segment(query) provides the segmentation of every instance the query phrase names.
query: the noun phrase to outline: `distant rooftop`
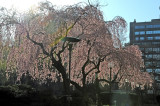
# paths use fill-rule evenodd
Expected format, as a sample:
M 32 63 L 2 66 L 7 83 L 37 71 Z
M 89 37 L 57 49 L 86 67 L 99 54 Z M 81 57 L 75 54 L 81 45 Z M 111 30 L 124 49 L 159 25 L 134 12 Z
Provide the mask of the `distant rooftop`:
M 150 21 L 146 21 L 149 22 L 160 22 L 160 19 L 153 19 Z M 134 23 L 137 23 L 136 20 L 137 19 L 134 19 Z M 137 22 L 140 23 L 142 22 Z
M 152 19 L 151 22 L 160 22 L 160 19 Z

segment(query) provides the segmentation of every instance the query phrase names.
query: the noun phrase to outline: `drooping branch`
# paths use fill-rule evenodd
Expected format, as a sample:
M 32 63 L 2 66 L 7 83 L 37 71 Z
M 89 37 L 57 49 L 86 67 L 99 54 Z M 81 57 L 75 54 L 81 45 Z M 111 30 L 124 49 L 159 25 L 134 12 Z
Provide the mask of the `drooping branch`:
M 39 43 L 32 39 L 31 39 L 28 31 L 26 31 L 27 35 L 27 38 L 36 45 L 40 46 L 42 50 L 45 55 L 50 56 L 50 55 L 45 49 L 42 43 Z

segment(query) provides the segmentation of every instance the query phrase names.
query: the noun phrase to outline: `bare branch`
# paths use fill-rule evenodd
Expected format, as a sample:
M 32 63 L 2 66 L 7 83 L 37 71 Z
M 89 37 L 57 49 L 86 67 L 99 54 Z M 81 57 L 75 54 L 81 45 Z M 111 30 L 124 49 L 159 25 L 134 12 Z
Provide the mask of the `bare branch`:
M 91 50 L 92 46 L 91 46 L 88 51 L 87 59 L 83 65 L 82 68 L 82 73 L 85 77 L 86 76 L 85 72 L 85 68 L 89 63 L 90 62 L 89 57 Z

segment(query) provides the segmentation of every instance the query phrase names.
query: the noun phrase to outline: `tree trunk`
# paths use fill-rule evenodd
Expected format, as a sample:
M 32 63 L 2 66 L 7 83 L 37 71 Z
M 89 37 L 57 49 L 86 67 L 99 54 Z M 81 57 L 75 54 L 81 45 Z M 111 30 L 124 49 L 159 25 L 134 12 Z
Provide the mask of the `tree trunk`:
M 70 93 L 70 82 L 68 78 L 66 73 L 66 69 L 64 68 L 61 62 L 56 61 L 56 62 L 53 63 L 55 64 L 51 64 L 61 73 L 63 79 L 63 83 L 64 93 L 65 95 L 69 95 Z

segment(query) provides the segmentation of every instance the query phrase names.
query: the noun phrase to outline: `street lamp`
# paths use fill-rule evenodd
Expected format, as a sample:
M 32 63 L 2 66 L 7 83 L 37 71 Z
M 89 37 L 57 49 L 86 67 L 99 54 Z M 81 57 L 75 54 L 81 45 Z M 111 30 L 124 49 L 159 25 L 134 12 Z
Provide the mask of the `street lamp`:
M 110 84 L 109 82 L 110 88 L 110 93 L 111 93 L 112 81 L 111 83 L 112 79 L 112 68 L 114 67 L 114 63 L 113 62 L 109 62 L 108 65 L 108 66 L 110 70 Z
M 125 89 L 127 94 L 128 88 L 128 81 L 129 83 L 128 79 L 125 79 Z
M 71 54 L 73 46 L 73 43 L 79 42 L 80 40 L 80 39 L 72 37 L 65 37 L 61 40 L 63 41 L 67 41 L 71 43 L 69 43 L 69 49 L 68 47 L 69 53 L 69 85 L 70 83 L 70 78 L 71 64 Z
M 61 40 L 64 41 L 66 41 L 74 43 L 75 41 L 75 43 L 80 41 L 80 39 L 72 37 L 65 37 Z

